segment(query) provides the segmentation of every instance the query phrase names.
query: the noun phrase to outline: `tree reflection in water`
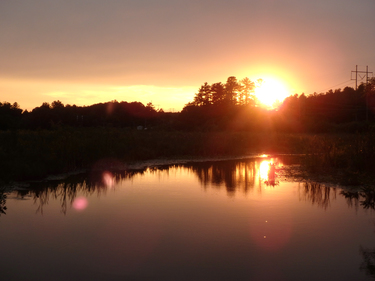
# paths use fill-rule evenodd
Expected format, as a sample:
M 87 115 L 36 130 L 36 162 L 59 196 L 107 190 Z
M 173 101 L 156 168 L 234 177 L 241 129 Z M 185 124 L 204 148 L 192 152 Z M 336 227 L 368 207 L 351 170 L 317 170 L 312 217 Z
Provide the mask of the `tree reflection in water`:
M 316 205 L 325 209 L 330 206 L 331 194 L 335 200 L 336 196 L 336 188 L 325 185 L 321 183 L 313 182 L 305 182 L 300 186 L 299 190 L 300 200 L 302 199 L 308 201 L 309 201 L 314 205 Z
M 306 182 L 308 181 L 300 183 L 299 190 L 300 201 L 302 199 L 310 202 L 314 205 L 327 209 L 330 205 L 332 200 L 336 199 L 338 189 L 322 183 L 316 182 Z M 364 209 L 368 209 L 375 210 L 375 192 L 374 188 L 364 188 L 359 191 L 354 191 L 342 190 L 339 194 L 345 197 L 348 207 L 353 207 L 357 208 L 360 206 Z M 375 249 L 365 249 L 361 247 L 360 252 L 363 257 L 363 261 L 359 269 L 366 271 L 364 272 L 374 278 L 375 278 Z M 210 173 L 200 171 L 199 175 L 209 175 Z M 256 170 L 258 166 L 254 165 L 253 175 L 257 174 Z M 228 188 L 228 182 L 225 181 L 228 192 L 232 190 Z M 253 188 L 255 181 L 255 177 L 253 177 L 252 184 Z M 232 165 L 232 170 L 231 175 L 236 174 L 233 172 L 234 168 Z M 269 176 L 269 179 L 265 181 L 266 184 L 271 181 Z M 221 174 L 226 171 L 221 170 Z M 246 188 L 242 191 L 247 192 Z M 223 178 L 229 178 L 224 176 Z
M 237 190 L 246 194 L 249 190 L 255 186 L 255 181 L 258 169 L 257 162 L 253 161 L 244 162 L 232 161 L 221 161 L 219 162 L 212 162 L 196 163 L 184 165 L 184 167 L 192 171 L 197 175 L 200 182 L 206 189 L 209 186 L 220 188 L 224 185 L 227 191 L 228 195 L 234 195 Z
M 360 250 L 360 254 L 361 253 L 363 257 L 363 261 L 360 267 L 361 270 L 365 271 L 366 274 L 374 278 L 375 278 L 375 249 L 363 249 L 361 246 Z
M 303 199 L 319 206 L 325 209 L 329 207 L 332 197 L 335 199 L 337 195 L 337 188 L 326 185 L 321 183 L 315 182 L 304 182 L 300 188 L 300 199 Z M 375 190 L 372 188 L 363 188 L 359 191 L 341 190 L 339 194 L 345 197 L 348 207 L 354 207 L 357 209 L 360 205 L 364 209 L 375 209 Z
M 143 175 L 147 172 L 149 173 L 166 172 L 173 168 L 181 168 L 190 170 L 196 175 L 204 188 L 225 188 L 229 197 L 238 192 L 246 194 L 257 186 L 260 192 L 263 185 L 276 187 L 279 183 L 277 179 L 278 175 L 283 168 L 283 163 L 294 164 L 295 162 L 287 163 L 288 159 L 264 158 L 256 159 L 250 159 L 187 163 L 183 164 L 164 165 L 139 169 L 120 171 L 96 171 L 89 174 L 84 174 L 72 176 L 67 179 L 34 183 L 30 184 L 29 190 L 20 190 L 16 191 L 17 197 L 22 198 L 29 196 L 32 198 L 37 206 L 37 212 L 43 213 L 43 207 L 48 204 L 50 199 L 59 201 L 61 206 L 61 211 L 65 214 L 69 206 L 72 206 L 78 194 L 87 197 L 94 194 L 100 196 L 116 186 L 119 182 L 131 179 L 136 175 Z M 325 209 L 329 207 L 332 198 L 336 198 L 338 189 L 318 182 L 302 182 L 299 187 L 299 198 Z M 364 190 L 358 192 L 342 191 L 339 193 L 345 197 L 349 207 L 355 206 L 357 209 L 359 205 L 366 209 L 375 209 L 375 191 L 370 189 Z M 5 214 L 6 193 L 0 190 L 0 213 Z
M 372 188 L 362 188 L 361 190 L 357 191 L 351 191 L 346 190 L 341 192 L 341 194 L 345 197 L 347 202 L 349 206 L 355 206 L 357 209 L 359 205 L 363 207 L 365 209 L 375 209 L 375 190 Z
M 250 159 L 204 162 L 157 166 L 133 170 L 119 171 L 97 171 L 87 174 L 72 176 L 66 179 L 45 182 L 31 183 L 29 189 L 15 191 L 18 198 L 31 197 L 37 206 L 37 212 L 43 213 L 43 208 L 48 204 L 50 199 L 59 201 L 62 213 L 66 214 L 69 207 L 74 205 L 74 201 L 78 195 L 86 197 L 94 195 L 100 196 L 120 183 L 131 179 L 135 176 L 150 173 L 168 172 L 173 168 L 188 169 L 194 173 L 204 188 L 225 188 L 228 196 L 232 196 L 237 192 L 247 193 L 256 187 L 261 190 L 263 184 L 270 186 L 275 186 L 279 184 L 277 178 L 280 170 L 285 161 L 279 163 L 276 159 L 267 158 L 263 159 Z M 318 182 L 300 182 L 299 187 L 299 199 L 307 201 L 324 209 L 329 207 L 332 199 L 336 199 L 338 189 Z M 375 209 L 375 191 L 369 188 L 356 191 L 343 190 L 338 194 L 345 197 L 348 207 L 371 209 Z M 360 248 L 360 252 L 363 257 L 363 261 L 360 267 L 367 274 L 375 278 L 375 249 Z M 0 215 L 5 214 L 7 194 L 4 189 L 0 189 Z M 271 163 L 275 164 L 274 174 L 268 170 L 261 171 L 262 167 L 272 167 Z
M 95 194 L 99 196 L 106 193 L 108 189 L 116 187 L 115 185 L 124 180 L 130 179 L 137 174 L 143 174 L 147 169 L 139 169 L 141 170 L 119 171 L 112 172 L 106 171 L 95 171 L 88 175 L 84 174 L 68 177 L 68 179 L 34 183 L 31 183 L 29 188 L 24 190 L 17 190 L 15 195 L 19 198 L 23 198 L 27 196 L 30 196 L 38 207 L 36 212 L 43 214 L 43 210 L 44 206 L 48 205 L 50 199 L 56 200 L 60 201 L 61 209 L 62 213 L 66 214 L 69 205 L 71 207 L 78 194 L 82 194 L 85 198 Z
M 209 186 L 216 188 L 226 187 L 228 196 L 232 196 L 237 192 L 241 192 L 246 193 L 255 187 L 258 181 L 260 190 L 263 184 L 270 186 L 275 186 L 279 183 L 276 179 L 276 172 L 271 177 L 267 170 L 271 167 L 270 163 L 277 163 L 275 159 L 262 158 L 261 159 L 234 160 L 191 163 L 182 164 L 164 165 L 139 169 L 120 171 L 96 171 L 89 174 L 83 174 L 72 176 L 62 180 L 58 180 L 30 183 L 29 188 L 15 191 L 17 197 L 21 199 L 27 197 L 31 197 L 37 206 L 36 212 L 43 214 L 44 208 L 49 202 L 49 200 L 55 200 L 60 202 L 61 212 L 65 214 L 70 206 L 74 206 L 74 202 L 79 194 L 84 197 L 88 197 L 94 194 L 100 196 L 121 182 L 131 179 L 136 175 L 143 175 L 146 171 L 149 173 L 168 172 L 172 168 L 181 168 L 191 170 L 198 178 L 201 184 L 206 188 Z M 261 171 L 262 162 L 268 168 L 264 171 Z M 5 195 L 4 193 L 3 208 L 5 211 Z
M 228 196 L 233 196 L 237 191 L 246 194 L 258 184 L 260 189 L 264 183 L 268 186 L 275 186 L 279 184 L 277 177 L 277 171 L 280 163 L 275 158 L 262 158 L 264 159 L 238 160 L 195 163 L 188 165 L 183 165 L 183 167 L 187 168 L 194 172 L 197 175 L 200 182 L 204 188 L 212 187 L 221 188 L 223 185 L 226 189 Z M 270 172 L 271 167 L 273 170 Z
M 360 206 L 365 209 L 375 210 L 375 190 L 372 188 L 363 188 L 359 191 L 342 191 L 341 193 L 346 199 L 348 206 L 353 206 L 357 209 Z M 375 248 L 373 249 L 366 248 L 360 247 L 360 252 L 363 258 L 363 261 L 360 267 L 361 270 L 365 271 L 365 273 L 375 279 Z

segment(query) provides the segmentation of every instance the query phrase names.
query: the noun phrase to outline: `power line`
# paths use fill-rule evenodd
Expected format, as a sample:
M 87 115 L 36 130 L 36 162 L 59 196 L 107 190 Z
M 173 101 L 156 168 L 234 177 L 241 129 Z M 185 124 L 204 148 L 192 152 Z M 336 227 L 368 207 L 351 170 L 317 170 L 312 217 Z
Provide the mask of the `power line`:
M 356 65 L 356 70 L 351 72 L 351 79 L 345 81 L 330 87 L 328 87 L 318 92 L 319 93 L 325 92 L 336 87 L 346 84 L 346 86 L 348 86 L 354 83 L 354 79 L 355 81 L 355 89 L 359 88 L 358 87 L 358 81 L 366 80 L 366 85 L 371 77 L 373 77 L 373 72 L 369 72 L 368 70 L 368 66 L 366 66 L 366 71 L 359 71 L 358 69 L 358 65 Z M 353 74 L 355 74 L 355 76 L 353 79 Z M 359 76 L 359 80 L 358 78 Z
M 328 90 L 333 89 L 335 87 L 343 85 L 341 84 L 345 84 L 349 83 L 349 84 L 345 86 L 347 86 L 353 83 L 354 82 L 349 82 L 353 79 L 349 79 L 351 80 L 348 80 L 344 82 L 342 82 L 333 86 L 329 87 L 326 88 L 320 91 L 319 92 L 319 93 L 324 92 Z

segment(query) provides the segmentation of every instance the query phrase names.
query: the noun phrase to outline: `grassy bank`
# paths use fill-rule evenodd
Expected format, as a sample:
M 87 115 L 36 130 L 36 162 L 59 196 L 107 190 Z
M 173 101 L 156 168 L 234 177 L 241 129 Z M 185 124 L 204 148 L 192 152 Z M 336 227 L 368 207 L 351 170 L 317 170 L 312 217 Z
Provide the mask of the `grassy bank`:
M 71 171 L 76 169 L 87 168 L 99 161 L 117 161 L 122 162 L 161 158 L 196 157 L 208 157 L 242 155 L 257 153 L 300 153 L 303 137 L 290 135 L 277 135 L 245 133 L 209 132 L 188 132 L 140 131 L 111 128 L 87 128 L 85 129 L 69 129 L 33 131 L 6 131 L 0 132 L 0 176 L 2 180 L 15 179 L 26 179 L 43 177 L 49 174 Z
M 370 184 L 375 184 L 374 176 L 375 168 L 373 164 L 375 157 L 375 134 L 372 132 L 360 134 L 328 134 L 315 136 L 308 138 L 307 149 L 307 155 L 304 159 L 304 167 L 309 173 L 318 174 L 323 176 L 330 175 L 335 178 L 338 183 L 347 185 Z
M 291 134 L 235 132 L 197 132 L 167 131 L 141 131 L 112 128 L 93 128 L 77 129 L 66 128 L 55 130 L 27 131 L 0 131 L 0 176 L 2 180 L 42 178 L 50 174 L 72 171 L 78 169 L 89 168 L 96 164 L 108 165 L 133 161 L 161 158 L 198 157 L 212 157 L 246 155 L 264 153 L 299 153 L 308 154 L 305 164 L 307 168 L 314 172 L 320 172 L 338 168 L 351 170 L 355 173 L 366 171 L 371 171 L 369 158 L 375 154 L 374 148 L 370 141 L 374 138 L 371 134 L 363 135 L 313 135 Z

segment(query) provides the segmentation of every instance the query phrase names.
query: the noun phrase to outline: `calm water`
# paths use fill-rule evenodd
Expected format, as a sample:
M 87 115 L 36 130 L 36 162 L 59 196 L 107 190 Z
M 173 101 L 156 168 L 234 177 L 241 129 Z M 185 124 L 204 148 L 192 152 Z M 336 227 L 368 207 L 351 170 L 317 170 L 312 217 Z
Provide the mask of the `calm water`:
M 6 214 L 0 215 L 0 280 L 239 280 L 369 280 L 372 276 L 366 270 L 366 258 L 375 248 L 375 216 L 372 203 L 360 196 L 350 199 L 344 197 L 340 189 L 317 184 L 307 184 L 285 180 L 281 175 L 283 163 L 280 159 L 252 159 L 214 162 L 205 162 L 125 171 L 120 173 L 98 172 L 73 177 L 63 181 L 32 183 L 33 192 L 26 189 L 6 194 Z M 275 182 L 268 176 L 269 161 L 273 161 L 277 167 Z

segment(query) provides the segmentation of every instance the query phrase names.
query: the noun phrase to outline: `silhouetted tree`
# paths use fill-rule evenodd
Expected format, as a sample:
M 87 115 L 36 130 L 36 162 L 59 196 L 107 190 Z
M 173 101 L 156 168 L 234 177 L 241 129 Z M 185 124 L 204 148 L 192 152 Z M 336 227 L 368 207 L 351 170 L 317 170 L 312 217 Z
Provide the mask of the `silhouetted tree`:
M 206 81 L 200 88 L 198 92 L 196 94 L 192 103 L 192 105 L 198 106 L 202 106 L 211 104 L 212 102 L 211 87 Z
M 239 99 L 239 103 L 242 105 L 255 105 L 255 101 L 256 99 L 254 94 L 255 84 L 255 83 L 251 81 L 248 77 L 246 77 L 240 81 L 241 85 L 241 90 Z
M 16 129 L 20 127 L 21 126 L 22 112 L 17 102 L 11 104 L 7 102 L 3 102 L 5 103 L 0 103 L 0 130 Z
M 225 84 L 225 103 L 230 104 L 237 104 L 238 102 L 238 95 L 241 89 L 241 85 L 238 82 L 236 77 L 232 76 L 229 76 Z
M 215 105 L 222 103 L 224 101 L 225 93 L 225 89 L 224 85 L 220 82 L 216 83 L 214 83 L 211 87 L 212 99 L 212 103 Z
M 64 108 L 64 104 L 60 101 L 59 100 L 52 102 L 51 107 L 52 109 L 63 108 Z

